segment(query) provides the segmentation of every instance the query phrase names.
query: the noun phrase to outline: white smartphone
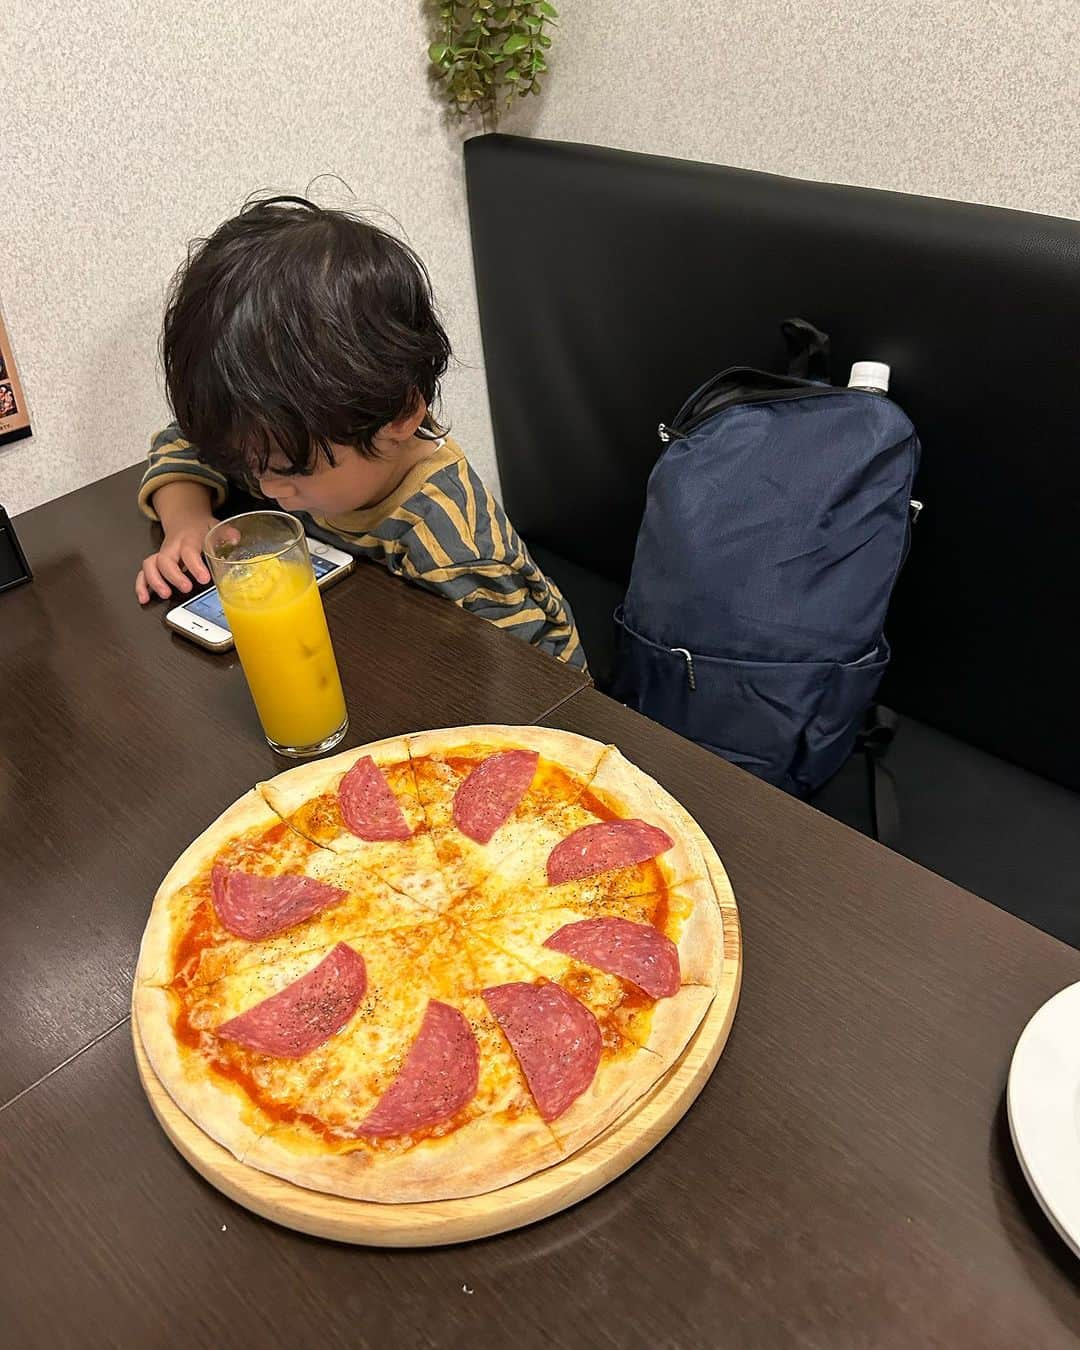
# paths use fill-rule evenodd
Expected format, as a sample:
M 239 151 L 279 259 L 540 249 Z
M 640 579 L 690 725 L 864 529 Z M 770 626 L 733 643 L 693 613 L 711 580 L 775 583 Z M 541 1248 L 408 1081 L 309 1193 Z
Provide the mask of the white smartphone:
M 164 622 L 173 631 L 210 650 L 220 652 L 231 649 L 234 643 L 216 586 L 212 586 L 197 595 L 176 606 L 166 613 Z M 349 554 L 308 536 L 307 545 L 318 587 L 325 589 L 353 569 L 356 560 Z

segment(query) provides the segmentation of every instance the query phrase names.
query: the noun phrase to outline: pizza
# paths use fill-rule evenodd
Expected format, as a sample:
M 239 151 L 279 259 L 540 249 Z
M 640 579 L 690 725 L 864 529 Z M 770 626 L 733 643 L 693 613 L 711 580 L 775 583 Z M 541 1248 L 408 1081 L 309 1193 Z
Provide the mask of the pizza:
M 224 812 L 178 859 L 156 894 L 141 946 L 132 1004 L 149 1063 L 176 1104 L 198 1127 L 246 1164 L 302 1186 L 344 1197 L 392 1203 L 455 1198 L 494 1190 L 561 1161 L 607 1129 L 666 1074 L 693 1036 L 714 997 L 724 963 L 723 895 L 729 917 L 735 913 L 723 868 L 702 831 L 676 801 L 612 747 L 552 728 L 477 726 L 393 738 L 289 770 L 253 789 Z

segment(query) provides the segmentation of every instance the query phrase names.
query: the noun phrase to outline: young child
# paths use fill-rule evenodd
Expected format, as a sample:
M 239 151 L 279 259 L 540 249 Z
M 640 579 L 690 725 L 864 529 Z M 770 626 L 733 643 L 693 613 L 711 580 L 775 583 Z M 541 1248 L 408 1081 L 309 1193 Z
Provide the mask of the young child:
M 143 561 L 134 586 L 140 603 L 210 580 L 200 547 L 233 480 L 300 517 L 310 531 L 446 598 L 571 665 L 585 669 L 585 658 L 569 607 L 554 584 L 539 570 L 508 519 L 453 440 L 442 435 L 430 411 L 450 355 L 448 339 L 435 313 L 428 273 L 413 251 L 383 231 L 345 212 L 321 209 L 300 198 L 282 197 L 252 204 L 191 249 L 173 284 L 164 320 L 163 351 L 167 389 L 176 422 L 155 437 L 139 493 L 139 507 L 165 529 L 161 548 Z

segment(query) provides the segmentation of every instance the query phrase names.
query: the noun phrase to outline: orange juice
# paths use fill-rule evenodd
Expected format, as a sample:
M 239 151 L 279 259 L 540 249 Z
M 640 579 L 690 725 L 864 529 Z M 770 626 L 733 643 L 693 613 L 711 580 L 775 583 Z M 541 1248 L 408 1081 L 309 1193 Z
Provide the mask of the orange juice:
M 252 558 L 219 578 L 220 597 L 265 734 L 273 745 L 295 749 L 317 746 L 341 727 L 346 717 L 345 703 L 320 594 L 306 557 L 297 560 L 268 556 Z

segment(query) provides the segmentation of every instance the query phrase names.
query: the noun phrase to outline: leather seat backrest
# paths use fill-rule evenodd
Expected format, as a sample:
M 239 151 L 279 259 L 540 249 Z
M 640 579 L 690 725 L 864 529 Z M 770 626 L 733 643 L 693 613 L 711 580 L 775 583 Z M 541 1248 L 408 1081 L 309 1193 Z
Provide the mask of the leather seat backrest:
M 892 393 L 914 421 L 925 449 L 917 493 L 926 503 L 889 617 L 895 660 L 882 696 L 893 706 L 1071 786 L 1080 787 L 1077 723 L 1071 701 L 1080 682 L 1080 645 L 1072 628 L 1080 611 L 1080 222 L 935 199 L 803 181 L 703 164 L 494 134 L 470 140 L 465 149 L 472 241 L 491 407 L 505 506 L 522 535 L 616 581 L 628 576 L 649 471 L 659 450 L 656 429 L 700 382 L 729 364 L 781 367 L 778 323 L 795 314 L 833 335 L 833 382 L 843 383 L 854 359 L 886 360 L 892 367 Z

